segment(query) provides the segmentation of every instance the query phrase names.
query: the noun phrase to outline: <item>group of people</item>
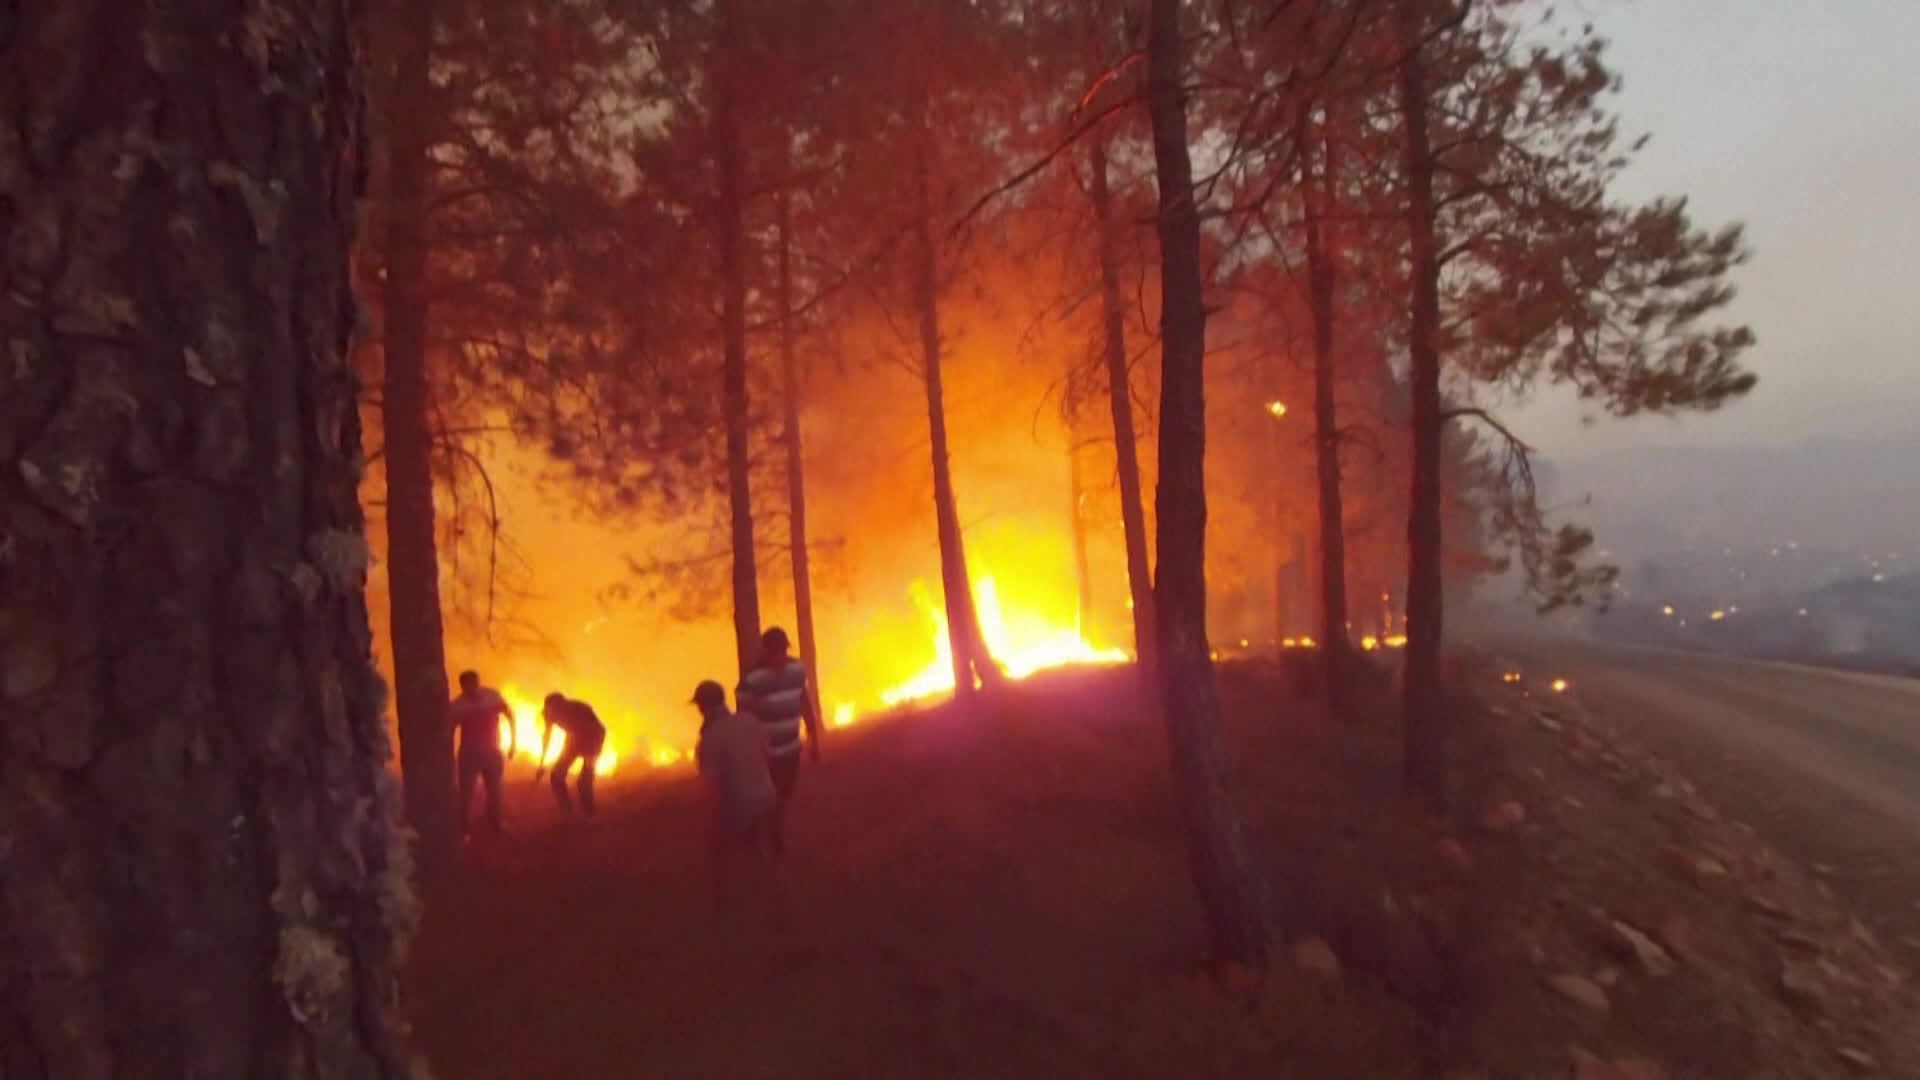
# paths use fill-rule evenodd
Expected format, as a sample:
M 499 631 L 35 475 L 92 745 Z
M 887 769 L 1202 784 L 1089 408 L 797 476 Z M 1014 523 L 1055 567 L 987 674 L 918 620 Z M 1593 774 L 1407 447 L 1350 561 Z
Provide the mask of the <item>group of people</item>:
M 729 710 L 726 689 L 714 679 L 699 682 L 691 701 L 702 717 L 695 761 L 711 795 L 709 846 L 716 893 L 724 901 L 729 894 L 730 864 L 742 853 L 752 858 L 771 879 L 772 861 L 785 851 L 784 811 L 796 785 L 804 747 L 816 763 L 820 755 L 820 725 L 805 665 L 792 656 L 787 632 L 775 626 L 762 633 L 760 654 L 744 673 L 735 690 L 735 708 Z M 483 685 L 476 672 L 466 671 L 459 676 L 460 692 L 448 706 L 458 744 L 458 794 L 464 832 L 476 783 L 484 783 L 486 823 L 496 835 L 501 829 L 501 787 L 506 766 L 516 753 L 513 714 L 501 694 Z M 535 762 L 544 762 L 557 727 L 565 739 L 551 770 L 551 786 L 563 816 L 575 811 L 566 782 L 576 763 L 580 765 L 577 787 L 580 810 L 591 816 L 596 765 L 605 745 L 606 729 L 590 705 L 554 692 L 544 700 L 542 738 Z M 498 733 L 504 718 L 508 734 L 504 748 Z
M 485 818 L 492 833 L 501 833 L 501 792 L 506 764 L 515 757 L 517 734 L 511 710 L 500 693 L 482 684 L 477 673 L 470 670 L 459 675 L 460 693 L 449 703 L 449 719 L 457 739 L 458 795 L 463 834 L 467 831 L 473 791 L 477 783 L 485 783 Z M 579 808 L 588 816 L 594 812 L 594 782 L 598 762 L 605 748 L 606 728 L 590 704 L 553 691 L 543 702 L 541 744 L 536 753 L 536 782 L 541 778 L 555 728 L 562 732 L 563 742 L 551 769 L 551 786 L 563 816 L 572 814 L 575 806 L 566 783 L 576 763 L 581 765 L 577 785 Z M 498 735 L 503 719 L 507 735 L 504 748 Z
M 784 630 L 773 626 L 762 634 L 760 656 L 744 673 L 735 693 L 736 710 L 729 711 L 723 686 L 714 680 L 702 681 L 691 699 L 702 715 L 695 761 L 711 792 L 708 845 L 716 898 L 724 904 L 730 896 L 730 865 L 739 854 L 752 858 L 768 884 L 773 886 L 772 861 L 785 852 L 784 811 L 795 789 L 804 744 L 816 764 L 820 756 L 820 725 L 805 666 L 790 654 L 790 641 Z

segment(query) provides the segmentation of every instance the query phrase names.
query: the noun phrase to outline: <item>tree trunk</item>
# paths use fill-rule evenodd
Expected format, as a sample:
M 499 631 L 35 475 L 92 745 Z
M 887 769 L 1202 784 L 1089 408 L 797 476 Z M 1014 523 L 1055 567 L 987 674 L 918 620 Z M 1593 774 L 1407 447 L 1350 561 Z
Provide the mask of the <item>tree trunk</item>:
M 745 168 L 736 101 L 731 4 L 722 3 L 716 15 L 720 24 L 712 134 L 717 162 L 718 182 L 714 209 L 722 287 L 723 407 L 725 418 L 730 524 L 733 618 L 742 675 L 758 656 L 761 631 L 750 482 L 749 406 L 747 380 L 745 229 Z
M 1260 881 L 1227 788 L 1218 699 L 1206 630 L 1205 544 L 1206 502 L 1204 483 L 1205 415 L 1203 371 L 1205 320 L 1199 254 L 1199 221 L 1192 185 L 1183 84 L 1184 66 L 1179 0 L 1152 0 L 1148 36 L 1149 101 L 1159 193 L 1158 228 L 1161 242 L 1162 370 L 1157 515 L 1156 605 L 1162 701 L 1194 878 L 1205 912 L 1215 961 L 1260 970 L 1266 967 L 1269 943 L 1260 897 Z
M 1092 582 L 1089 553 L 1089 540 L 1084 508 L 1085 486 L 1082 471 L 1080 450 L 1069 428 L 1068 458 L 1069 468 L 1070 522 L 1076 584 L 1076 630 L 1084 631 L 1092 606 Z
M 1409 336 L 1413 460 L 1408 529 L 1409 564 L 1406 606 L 1407 632 L 1403 708 L 1405 773 L 1409 786 L 1436 807 L 1445 804 L 1445 708 L 1440 685 L 1439 661 L 1442 636 L 1441 515 L 1440 455 L 1442 426 L 1437 333 L 1439 310 L 1432 158 L 1427 113 L 1428 105 L 1422 42 L 1425 28 L 1416 2 L 1400 0 L 1398 18 L 1403 53 L 1398 76 L 1405 176 L 1408 186 L 1407 221 L 1411 269 Z
M 401 828 L 363 591 L 368 557 L 358 496 L 361 431 L 347 341 L 353 324 L 347 257 L 361 180 L 359 88 L 346 0 L 284 5 L 260 25 L 235 4 L 187 0 L 166 5 L 36 4 L 10 20 L 0 84 L 0 205 L 7 207 L 0 323 L 10 381 L 0 403 L 0 738 L 0 1075 L 19 1080 L 106 1080 L 111 1077 L 405 1077 L 397 969 L 412 919 L 409 855 Z
M 1125 305 L 1120 282 L 1120 221 L 1113 211 L 1109 177 L 1108 147 L 1102 140 L 1091 143 L 1089 195 L 1096 219 L 1100 268 L 1105 363 L 1116 451 L 1116 465 L 1131 599 L 1136 654 L 1140 670 L 1151 685 L 1157 676 L 1152 572 L 1149 557 L 1125 337 Z
M 391 646 L 402 768 L 409 818 L 419 837 L 421 861 L 429 868 L 444 867 L 455 856 L 460 841 L 451 729 L 445 712 L 449 698 L 440 601 L 432 463 L 433 443 L 427 378 L 429 310 L 427 282 L 428 235 L 429 105 L 433 92 L 429 77 L 435 16 L 432 0 L 396 8 L 397 62 L 394 90 L 386 115 L 390 161 L 384 308 L 384 378 L 382 407 Z
M 951 476 L 942 379 L 937 263 L 932 226 L 931 180 L 924 133 L 915 146 L 915 182 L 918 204 L 913 249 L 913 283 L 922 347 L 922 368 L 928 408 L 934 496 L 944 598 L 955 683 L 955 700 L 964 703 L 972 699 L 976 678 L 985 687 L 1000 681 L 982 634 L 973 597 Z
M 1348 705 L 1346 675 L 1349 646 L 1341 466 L 1334 380 L 1336 263 L 1325 239 L 1325 218 L 1332 206 L 1334 165 L 1331 144 L 1323 129 L 1312 143 L 1307 181 L 1302 187 L 1309 296 L 1312 318 L 1316 468 L 1317 472 L 1322 600 L 1321 647 L 1328 704 L 1336 715 L 1345 715 Z
M 801 659 L 811 678 L 808 689 L 816 717 L 825 718 L 820 709 L 819 678 L 808 552 L 802 442 L 800 427 L 802 385 L 798 369 L 793 322 L 790 207 L 788 197 L 783 193 L 778 200 L 778 294 L 784 406 L 783 433 L 788 485 L 790 540 L 790 555 L 796 611 L 796 628 Z

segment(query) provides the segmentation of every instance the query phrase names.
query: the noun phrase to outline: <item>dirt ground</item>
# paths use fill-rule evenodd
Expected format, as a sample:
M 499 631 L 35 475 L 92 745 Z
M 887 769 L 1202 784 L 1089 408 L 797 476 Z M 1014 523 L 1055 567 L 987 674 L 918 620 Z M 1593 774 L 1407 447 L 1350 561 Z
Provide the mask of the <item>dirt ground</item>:
M 1492 705 L 1459 708 L 1460 799 L 1455 821 L 1420 814 L 1398 797 L 1397 748 L 1383 684 L 1363 721 L 1334 723 L 1306 693 L 1301 672 L 1249 661 L 1221 671 L 1236 785 L 1268 883 L 1277 942 L 1271 979 L 1254 993 L 1224 989 L 1208 976 L 1169 783 L 1164 740 L 1122 670 L 1044 676 L 1012 687 L 978 716 L 937 709 L 833 732 L 823 764 L 803 770 L 781 871 L 789 905 L 714 909 L 701 849 L 702 790 L 691 775 L 655 773 L 609 788 L 600 816 L 589 824 L 554 823 L 523 772 L 514 779 L 514 831 L 473 851 L 456 880 L 435 891 L 413 958 L 412 1000 L 418 1041 L 440 1078 L 539 1077 L 1551 1077 L 1735 1077 L 1920 1076 L 1920 1060 L 1900 1036 L 1920 1029 L 1907 977 L 1818 886 L 1658 769 L 1589 730 L 1570 696 L 1504 686 L 1486 669 L 1461 673 Z

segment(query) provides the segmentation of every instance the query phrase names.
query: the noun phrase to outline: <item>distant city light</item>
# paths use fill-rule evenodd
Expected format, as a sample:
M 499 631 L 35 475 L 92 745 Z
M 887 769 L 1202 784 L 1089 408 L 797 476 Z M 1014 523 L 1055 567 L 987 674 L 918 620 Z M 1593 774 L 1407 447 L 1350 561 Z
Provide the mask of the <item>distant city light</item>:
M 1266 408 L 1270 415 L 1275 418 L 1281 418 L 1285 416 L 1287 412 L 1287 407 L 1284 402 L 1277 400 L 1272 400 L 1267 403 Z
M 1556 693 L 1563 693 L 1568 689 L 1569 685 L 1568 681 L 1563 678 L 1556 678 L 1551 684 L 1551 689 Z
M 1670 605 L 1664 605 L 1662 611 L 1664 616 L 1671 617 L 1675 615 L 1675 609 Z

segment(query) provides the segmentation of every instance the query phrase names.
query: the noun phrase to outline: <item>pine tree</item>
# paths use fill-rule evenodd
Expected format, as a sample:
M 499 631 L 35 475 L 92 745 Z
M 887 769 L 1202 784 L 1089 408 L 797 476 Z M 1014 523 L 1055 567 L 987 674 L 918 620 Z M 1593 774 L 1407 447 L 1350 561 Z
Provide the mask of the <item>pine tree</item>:
M 6 292 L 0 312 L 12 380 L 0 410 L 0 443 L 10 480 L 0 491 L 0 686 L 9 747 L 0 785 L 6 869 L 0 880 L 8 949 L 0 957 L 0 1071 L 10 1076 L 404 1077 L 410 1074 L 397 981 L 413 906 L 363 594 L 368 557 L 358 500 L 360 428 L 348 342 L 355 321 L 348 262 L 363 161 L 359 75 L 345 0 L 267 7 L 192 0 L 165 5 L 52 5 L 11 26 L 0 103 L 21 123 L 0 137 L 0 203 L 7 205 Z

